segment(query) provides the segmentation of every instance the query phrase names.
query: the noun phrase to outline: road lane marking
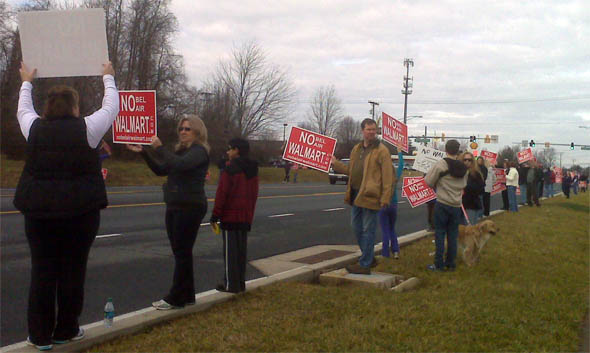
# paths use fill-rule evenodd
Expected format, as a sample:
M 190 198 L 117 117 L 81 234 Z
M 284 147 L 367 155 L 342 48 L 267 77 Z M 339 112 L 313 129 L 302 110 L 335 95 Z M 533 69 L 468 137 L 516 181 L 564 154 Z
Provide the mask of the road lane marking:
M 270 218 L 285 217 L 289 216 L 293 216 L 295 214 L 289 213 L 285 214 L 283 214 L 275 215 L 267 216 Z
M 312 197 L 325 196 L 344 195 L 344 192 L 330 192 L 328 193 L 316 193 L 308 194 L 286 195 L 263 196 L 258 197 L 258 199 L 270 199 L 289 198 Z M 161 206 L 166 204 L 163 202 L 157 202 L 155 203 L 147 203 L 125 204 L 111 205 L 106 208 L 108 209 L 114 208 L 131 207 Z M 15 214 L 21 213 L 18 211 L 1 211 L 0 215 Z M 215 200 L 214 198 L 210 198 L 206 200 L 209 202 L 214 202 Z
M 402 204 L 407 202 L 406 201 L 399 201 L 398 204 Z
M 121 236 L 123 235 L 118 233 L 116 234 L 112 234 L 102 235 L 96 236 L 97 240 L 99 238 L 107 238 L 112 237 Z
M 333 209 L 329 209 L 321 210 L 324 212 L 329 212 L 334 211 L 343 210 L 346 208 L 331 208 Z

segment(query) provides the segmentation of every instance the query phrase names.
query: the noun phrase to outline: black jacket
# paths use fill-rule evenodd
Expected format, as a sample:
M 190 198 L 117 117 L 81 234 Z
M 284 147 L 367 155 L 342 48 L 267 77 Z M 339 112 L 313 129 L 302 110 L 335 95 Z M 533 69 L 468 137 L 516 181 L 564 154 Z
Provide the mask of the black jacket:
M 462 203 L 465 209 L 481 209 L 482 207 L 480 197 L 485 191 L 485 183 L 481 175 L 477 173 L 470 173 L 467 182 L 462 199 Z
M 156 149 L 150 147 L 144 148 L 142 155 L 150 168 L 158 176 L 168 176 L 167 181 L 163 185 L 164 200 L 169 208 L 190 208 L 198 206 L 207 208 L 207 200 L 204 190 L 204 186 L 209 164 L 209 157 L 205 147 L 194 144 L 187 149 L 182 149 L 174 153 L 161 146 Z
M 520 185 L 527 184 L 527 176 L 529 168 L 530 167 L 526 167 L 523 166 L 519 167 L 518 166 L 517 170 L 519 174 L 519 179 L 518 184 Z
M 107 206 L 107 199 L 105 186 L 101 171 L 98 152 L 88 145 L 86 126 L 84 119 L 68 116 L 54 119 L 36 119 L 31 126 L 27 143 L 27 159 L 15 193 L 14 204 L 17 209 L 27 216 L 45 219 L 61 219 L 75 217 Z

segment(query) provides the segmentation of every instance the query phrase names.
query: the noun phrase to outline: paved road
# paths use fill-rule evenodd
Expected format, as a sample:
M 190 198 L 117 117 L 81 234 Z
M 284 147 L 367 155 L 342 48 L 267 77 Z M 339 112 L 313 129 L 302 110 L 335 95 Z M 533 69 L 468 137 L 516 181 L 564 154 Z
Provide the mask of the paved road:
M 161 298 L 169 290 L 173 268 L 173 259 L 164 226 L 164 206 L 161 202 L 162 194 L 159 187 L 126 187 L 109 189 L 109 208 L 102 211 L 99 234 L 90 253 L 86 284 L 86 298 L 81 324 L 102 320 L 103 307 L 107 297 L 113 297 L 117 315 L 147 307 L 153 301 Z M 250 234 L 248 244 L 248 260 L 254 260 L 320 244 L 357 244 L 350 230 L 350 208 L 342 203 L 345 185 L 316 184 L 262 185 L 256 212 L 253 230 Z M 4 189 L 1 193 L 0 213 L 1 277 L 1 346 L 24 340 L 26 336 L 26 313 L 30 267 L 29 249 L 24 235 L 23 216 L 14 211 L 11 203 L 13 191 Z M 201 292 L 214 288 L 223 277 L 222 243 L 220 237 L 214 235 L 209 226 L 203 226 L 199 232 L 194 250 L 196 291 Z M 399 205 L 397 230 L 402 235 L 426 228 L 426 208 L 422 206 L 413 209 L 403 200 Z M 247 280 L 263 276 L 254 268 L 248 265 Z M 492 197 L 492 209 L 497 209 L 502 201 L 499 197 Z M 215 191 L 213 187 L 206 187 L 207 195 L 212 199 Z M 212 205 L 209 201 L 209 211 L 203 222 L 208 222 Z

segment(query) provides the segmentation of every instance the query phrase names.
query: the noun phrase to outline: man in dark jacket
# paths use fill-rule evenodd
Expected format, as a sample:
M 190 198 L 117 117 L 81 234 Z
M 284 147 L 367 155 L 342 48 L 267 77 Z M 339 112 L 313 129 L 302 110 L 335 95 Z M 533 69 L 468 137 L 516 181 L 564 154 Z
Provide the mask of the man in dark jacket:
M 217 290 L 222 291 L 236 293 L 245 291 L 245 278 L 247 254 L 247 234 L 251 229 L 258 193 L 258 162 L 248 159 L 249 145 L 248 141 L 238 138 L 230 140 L 227 153 L 229 160 L 228 164 L 221 174 L 216 194 L 213 212 L 210 220 L 211 224 L 221 221 L 221 227 L 223 234 L 224 258 L 224 283 L 217 286 Z
M 526 163 L 521 164 L 517 169 L 519 177 L 519 181 L 518 181 L 520 192 L 521 197 L 520 198 L 519 204 L 526 204 L 527 200 L 527 176 L 529 168 L 528 163 L 524 162 Z

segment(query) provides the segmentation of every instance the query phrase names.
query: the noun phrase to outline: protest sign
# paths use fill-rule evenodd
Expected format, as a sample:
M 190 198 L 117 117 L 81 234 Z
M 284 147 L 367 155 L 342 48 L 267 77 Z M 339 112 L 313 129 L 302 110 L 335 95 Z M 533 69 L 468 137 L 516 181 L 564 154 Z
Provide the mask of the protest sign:
M 497 161 L 497 153 L 492 152 L 488 151 L 483 151 L 482 150 L 481 155 L 484 159 L 489 161 L 492 166 L 495 166 Z
M 587 186 L 587 182 L 585 181 L 580 181 L 579 183 L 579 187 L 582 188 L 586 188 Z
M 491 195 L 494 195 L 502 191 L 507 189 L 505 183 L 506 183 L 506 179 L 505 170 L 500 168 L 494 168 L 493 170 L 494 174 L 495 172 L 496 180 L 492 187 Z
M 114 122 L 112 127 L 113 135 L 113 143 L 119 143 L 142 144 L 147 145 L 151 144 L 152 138 L 157 136 L 156 96 L 156 91 L 119 91 L 120 103 L 120 111 Z
M 337 140 L 333 138 L 300 128 L 292 126 L 283 155 L 283 159 L 328 173 L 331 162 L 331 156 L 334 152 Z
M 556 179 L 556 183 L 562 183 L 562 179 L 563 175 L 562 168 L 554 167 L 554 171 Z
M 101 171 L 103 179 L 104 180 L 106 180 L 108 172 L 108 169 L 104 168 L 102 168 Z
M 518 161 L 520 165 L 521 164 L 534 159 L 534 158 L 531 147 L 517 153 L 518 157 Z
M 101 76 L 103 69 L 102 64 L 109 62 L 105 22 L 105 14 L 102 8 L 60 11 L 23 11 L 18 13 L 18 25 L 23 61 L 31 70 L 37 68 L 37 78 L 84 76 Z
M 445 152 L 423 146 L 418 146 L 418 153 L 416 157 L 413 165 L 413 169 L 423 172 L 423 173 L 427 173 L 431 168 L 438 160 L 442 159 L 446 156 Z
M 390 143 L 400 149 L 406 152 L 409 152 L 408 145 L 409 147 L 408 136 L 408 130 L 406 125 L 385 113 L 382 111 L 382 136 L 384 140 Z
M 407 197 L 403 188 L 404 187 L 408 185 L 410 185 L 419 181 L 425 177 L 421 176 L 419 177 L 405 177 L 403 178 L 402 191 L 402 197 Z
M 434 190 L 427 185 L 424 179 L 421 180 L 412 184 L 403 187 L 403 192 L 405 192 L 407 198 L 412 208 L 416 207 L 425 203 L 432 200 L 436 199 L 436 194 Z

